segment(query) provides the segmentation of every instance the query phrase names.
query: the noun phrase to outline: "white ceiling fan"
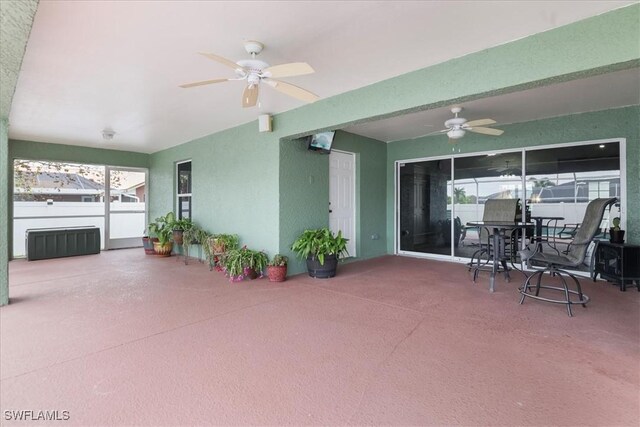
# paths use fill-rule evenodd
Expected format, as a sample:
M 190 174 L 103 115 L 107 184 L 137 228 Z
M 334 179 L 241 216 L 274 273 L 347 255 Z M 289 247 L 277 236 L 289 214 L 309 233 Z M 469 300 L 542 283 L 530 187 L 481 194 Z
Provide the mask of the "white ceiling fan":
M 256 41 L 246 41 L 244 45 L 246 51 L 251 55 L 251 59 L 242 60 L 235 62 L 211 53 L 200 53 L 201 55 L 234 69 L 237 78 L 221 78 L 179 85 L 183 88 L 187 88 L 236 80 L 246 80 L 247 84 L 242 95 L 242 107 L 254 107 L 258 102 L 259 86 L 262 82 L 287 95 L 310 103 L 320 99 L 317 95 L 292 84 L 281 81 L 275 78 L 290 77 L 314 73 L 313 69 L 309 64 L 302 62 L 290 63 L 272 66 L 255 58 L 263 49 L 265 45 Z
M 450 110 L 455 116 L 444 123 L 446 128 L 435 133 L 447 133 L 450 142 L 454 142 L 464 136 L 467 131 L 488 135 L 499 136 L 504 132 L 503 130 L 486 127 L 488 125 L 496 124 L 496 121 L 488 118 L 469 121 L 462 117 L 458 117 L 458 114 L 462 111 L 462 107 L 454 107 Z

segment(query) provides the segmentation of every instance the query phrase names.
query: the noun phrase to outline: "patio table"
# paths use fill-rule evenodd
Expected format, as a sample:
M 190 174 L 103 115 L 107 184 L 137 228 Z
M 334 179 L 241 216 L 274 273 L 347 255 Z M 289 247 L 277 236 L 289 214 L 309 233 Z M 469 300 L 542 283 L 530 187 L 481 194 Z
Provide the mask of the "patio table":
M 483 221 L 467 222 L 468 226 L 486 228 L 492 241 L 493 249 L 489 251 L 489 256 L 492 262 L 492 268 L 490 272 L 490 284 L 489 291 L 494 293 L 495 281 L 495 277 L 501 264 L 503 268 L 506 282 L 510 281 L 509 270 L 507 263 L 507 259 L 504 255 L 505 249 L 505 240 L 507 229 L 512 233 L 516 229 L 523 229 L 536 227 L 534 223 L 520 222 L 505 222 Z M 480 260 L 478 260 L 478 265 L 474 271 L 474 281 L 475 283 L 476 272 L 480 267 Z
M 542 235 L 543 221 L 547 220 L 547 228 L 551 221 L 561 221 L 565 219 L 564 217 L 554 216 L 531 216 L 531 219 L 535 221 L 535 237 L 536 235 L 535 241 L 537 242 L 540 252 L 542 252 Z M 557 251 L 557 249 L 552 248 L 553 249 Z

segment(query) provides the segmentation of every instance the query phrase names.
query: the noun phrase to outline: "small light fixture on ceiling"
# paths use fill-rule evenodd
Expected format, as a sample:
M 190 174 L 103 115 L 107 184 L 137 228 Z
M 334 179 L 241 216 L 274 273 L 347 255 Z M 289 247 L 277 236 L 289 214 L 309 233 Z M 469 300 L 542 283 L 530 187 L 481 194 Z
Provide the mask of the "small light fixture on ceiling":
M 600 143 L 599 148 L 604 149 L 605 148 L 605 144 L 601 144 Z
M 461 129 L 452 129 L 446 133 L 450 139 L 458 139 L 462 138 L 465 134 L 465 130 Z
M 111 129 L 105 128 L 102 132 L 103 139 L 109 141 L 113 139 L 116 132 Z

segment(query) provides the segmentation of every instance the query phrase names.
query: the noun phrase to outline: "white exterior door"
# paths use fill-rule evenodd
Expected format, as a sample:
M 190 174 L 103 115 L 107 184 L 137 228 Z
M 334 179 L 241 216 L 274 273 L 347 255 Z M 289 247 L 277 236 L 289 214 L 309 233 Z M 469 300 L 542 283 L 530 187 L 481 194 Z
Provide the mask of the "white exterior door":
M 330 155 L 330 196 L 329 217 L 330 229 L 335 233 L 342 230 L 342 235 L 349 240 L 347 245 L 347 249 L 350 256 L 355 257 L 356 253 L 355 208 L 355 155 L 351 153 L 332 151 Z

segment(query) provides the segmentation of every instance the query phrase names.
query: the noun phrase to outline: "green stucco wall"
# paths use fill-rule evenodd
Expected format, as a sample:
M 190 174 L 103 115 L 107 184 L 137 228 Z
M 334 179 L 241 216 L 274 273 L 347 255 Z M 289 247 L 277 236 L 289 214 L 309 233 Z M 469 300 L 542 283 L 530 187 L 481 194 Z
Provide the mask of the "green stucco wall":
M 471 153 L 503 149 L 518 148 L 593 140 L 620 138 L 626 138 L 627 196 L 627 209 L 626 216 L 629 242 L 640 243 L 640 167 L 640 108 L 636 106 L 589 113 L 586 113 L 510 125 L 499 127 L 506 132 L 500 137 L 491 137 L 469 133 L 455 144 L 456 153 Z M 388 144 L 387 183 L 387 220 L 388 252 L 393 254 L 394 230 L 394 162 L 399 160 L 452 155 L 452 147 L 446 136 L 431 136 L 413 140 L 395 142 Z
M 9 168 L 8 122 L 7 118 L 0 118 L 0 305 L 4 305 L 8 303 L 9 292 L 8 287 L 9 232 L 8 228 L 9 208 L 9 187 L 8 180 L 9 176 L 6 172 Z
M 10 192 L 8 178 L 9 163 L 8 128 L 8 118 L 10 114 L 11 105 L 28 39 L 38 5 L 38 0 L 2 0 L 0 4 L 0 306 L 8 303 L 9 290 L 8 277 L 8 258 L 10 229 L 8 200 Z
M 39 160 L 62 161 L 81 163 L 128 167 L 140 167 L 145 168 L 149 167 L 149 154 L 107 149 L 102 149 L 61 144 L 55 144 L 18 140 L 9 140 L 10 159 L 26 159 Z
M 38 4 L 38 0 L 1 0 L 0 5 L 0 118 L 8 118 L 10 111 L 13 96 L 17 83 L 25 50 Z
M 280 145 L 280 232 L 279 237 L 280 253 L 290 256 L 289 275 L 304 271 L 305 267 L 302 261 L 296 260 L 294 255 L 290 250 L 290 246 L 299 234 L 306 229 L 329 226 L 329 156 L 309 151 L 302 140 L 282 141 Z M 334 137 L 333 149 L 356 153 L 356 248 L 358 260 L 382 255 L 386 253 L 386 215 L 385 211 L 386 187 L 386 144 L 380 141 L 345 132 L 338 131 Z M 375 234 L 378 239 L 370 239 Z
M 166 150 L 151 155 L 150 163 L 151 169 L 149 194 L 151 218 L 175 210 L 175 162 L 192 159 L 192 198 L 193 220 L 209 232 L 239 234 L 242 244 L 257 250 L 265 250 L 270 256 L 278 251 L 278 165 L 279 157 L 278 142 L 272 135 L 258 133 L 256 121 L 221 132 Z

